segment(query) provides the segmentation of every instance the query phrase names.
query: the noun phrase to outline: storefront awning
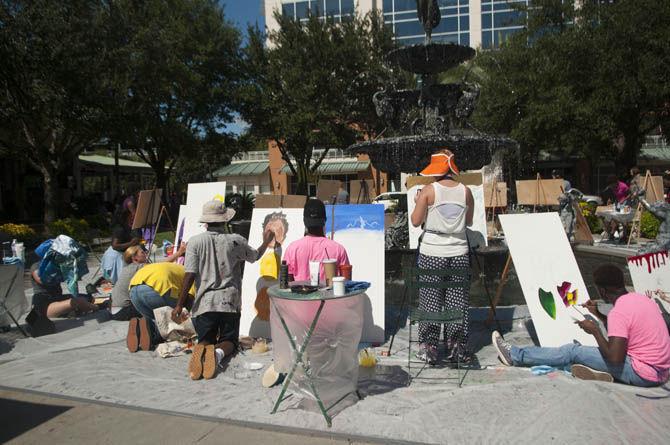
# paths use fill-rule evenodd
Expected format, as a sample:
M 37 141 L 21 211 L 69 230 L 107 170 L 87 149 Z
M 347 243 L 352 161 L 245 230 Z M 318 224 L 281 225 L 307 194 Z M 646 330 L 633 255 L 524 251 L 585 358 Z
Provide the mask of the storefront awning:
M 322 162 L 317 169 L 317 174 L 322 175 L 327 175 L 350 174 L 366 171 L 370 165 L 370 161 L 331 161 L 327 162 Z M 281 173 L 288 174 L 292 174 L 289 166 L 285 165 L 281 170 Z
M 115 161 L 113 157 L 109 157 L 100 155 L 79 155 L 78 157 L 79 161 L 86 164 L 90 164 L 103 166 L 108 167 L 115 167 Z M 119 158 L 118 163 L 119 167 L 124 168 L 137 168 L 151 170 L 151 166 L 143 162 L 141 162 L 124 159 Z
M 236 176 L 250 176 L 262 174 L 269 168 L 269 161 L 245 161 L 243 162 L 236 162 L 221 168 L 214 172 L 213 176 L 217 177 Z

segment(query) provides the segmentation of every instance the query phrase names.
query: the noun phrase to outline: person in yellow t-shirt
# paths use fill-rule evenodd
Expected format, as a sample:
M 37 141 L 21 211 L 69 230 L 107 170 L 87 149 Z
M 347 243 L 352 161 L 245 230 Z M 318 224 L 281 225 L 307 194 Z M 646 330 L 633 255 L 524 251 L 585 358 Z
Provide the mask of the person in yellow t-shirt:
M 184 265 L 168 262 L 149 264 L 139 269 L 130 281 L 130 300 L 137 311 L 142 315 L 142 319 L 130 319 L 127 341 L 129 352 L 136 352 L 138 348 L 145 350 L 150 350 L 151 346 L 160 343 L 162 339 L 155 324 L 154 309 L 166 306 L 174 308 L 181 293 L 185 272 Z M 188 292 L 191 299 L 195 294 L 195 289 L 192 285 Z

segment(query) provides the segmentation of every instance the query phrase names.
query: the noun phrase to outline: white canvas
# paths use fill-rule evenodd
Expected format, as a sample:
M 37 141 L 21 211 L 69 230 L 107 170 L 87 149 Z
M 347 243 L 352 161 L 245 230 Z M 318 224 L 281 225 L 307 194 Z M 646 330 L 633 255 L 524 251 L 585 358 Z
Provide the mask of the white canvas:
M 670 312 L 670 301 L 666 300 L 670 297 L 670 259 L 667 251 L 663 251 L 630 257 L 627 260 L 629 270 L 635 291 L 639 293 L 646 294 L 650 292 L 652 296 L 662 303 L 666 311 Z M 661 290 L 665 295 L 665 299 L 656 294 L 656 290 Z
M 198 221 L 202 213 L 202 208 L 205 203 L 212 200 L 218 200 L 224 203 L 226 191 L 226 181 L 220 181 L 218 182 L 198 183 L 188 184 L 184 232 L 183 240 L 188 241 L 191 237 L 206 231 L 205 225 Z
M 174 244 L 175 248 L 178 248 L 179 244 L 183 241 L 183 237 L 185 228 L 187 212 L 187 205 L 180 205 L 179 210 L 175 235 L 175 240 Z
M 472 248 L 488 245 L 486 214 L 484 202 L 484 192 L 483 185 L 467 185 L 473 194 L 474 204 L 473 224 L 468 229 L 468 239 Z M 418 192 L 425 185 L 417 185 L 407 190 L 408 212 L 409 246 L 411 250 L 418 248 L 418 241 L 423 231 L 421 227 L 414 227 L 411 221 L 411 215 L 415 207 L 415 198 Z
M 565 282 L 570 283 L 570 289 L 577 291 L 577 306 L 589 300 L 589 295 L 558 214 L 552 213 L 519 214 L 499 215 L 500 220 L 520 284 L 541 346 L 548 347 L 555 347 L 571 343 L 575 340 L 583 345 L 597 346 L 594 337 L 584 332 L 574 322 L 574 316 L 579 317 L 575 308 L 565 306 L 557 288 Z M 540 302 L 540 290 L 551 294 L 555 308 L 555 319 L 550 316 Z M 577 307 L 584 314 L 588 314 L 584 308 Z
M 383 209 L 383 205 L 336 205 L 336 222 L 334 239 L 345 247 L 352 266 L 352 280 L 369 281 L 372 285 L 366 293 L 371 304 L 365 305 L 364 324 L 361 341 L 370 342 L 384 342 L 384 299 L 385 295 Z M 261 290 L 277 283 L 277 281 L 261 277 L 261 263 L 264 256 L 271 253 L 273 249 L 268 249 L 256 263 L 245 265 L 242 287 L 242 311 L 240 325 L 240 334 L 255 337 L 270 337 L 269 322 L 263 319 L 267 317 L 266 299 Z M 254 209 L 249 237 L 249 242 L 252 247 L 258 247 L 262 241 L 263 222 L 268 214 L 282 212 L 288 225 L 282 247 L 304 236 L 303 209 Z M 328 219 L 326 227 L 329 237 L 330 227 L 331 206 L 327 206 Z

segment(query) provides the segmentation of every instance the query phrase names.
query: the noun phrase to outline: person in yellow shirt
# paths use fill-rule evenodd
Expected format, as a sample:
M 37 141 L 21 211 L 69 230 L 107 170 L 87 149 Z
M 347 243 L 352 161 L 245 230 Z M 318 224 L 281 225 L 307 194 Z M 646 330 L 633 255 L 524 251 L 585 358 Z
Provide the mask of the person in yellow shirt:
M 185 272 L 184 266 L 171 262 L 149 264 L 139 269 L 130 281 L 130 300 L 137 311 L 142 315 L 141 319 L 136 318 L 130 319 L 127 340 L 129 352 L 135 352 L 139 349 L 150 350 L 153 345 L 160 343 L 162 339 L 155 324 L 154 309 L 166 306 L 174 308 L 181 293 Z M 192 285 L 187 294 L 192 298 L 195 294 L 195 289 Z

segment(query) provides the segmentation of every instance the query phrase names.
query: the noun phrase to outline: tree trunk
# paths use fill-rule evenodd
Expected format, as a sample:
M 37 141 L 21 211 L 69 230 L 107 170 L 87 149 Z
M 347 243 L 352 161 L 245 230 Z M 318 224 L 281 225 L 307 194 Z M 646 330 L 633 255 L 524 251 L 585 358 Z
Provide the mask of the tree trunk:
M 44 222 L 47 227 L 49 225 L 57 219 L 59 205 L 58 182 L 57 173 L 51 169 L 47 168 L 43 168 L 42 171 L 44 183 Z
M 308 174 L 307 169 L 309 168 L 302 163 L 296 162 L 296 171 L 297 175 L 296 180 L 296 190 L 293 192 L 298 195 L 303 195 L 308 196 Z

